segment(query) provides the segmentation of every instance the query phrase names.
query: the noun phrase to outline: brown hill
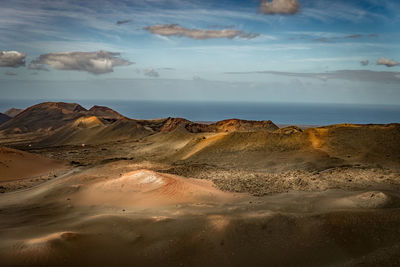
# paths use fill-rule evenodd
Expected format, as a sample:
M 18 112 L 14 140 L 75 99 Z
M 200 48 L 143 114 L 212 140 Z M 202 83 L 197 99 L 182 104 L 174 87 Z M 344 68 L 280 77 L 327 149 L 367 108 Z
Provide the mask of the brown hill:
M 110 108 L 99 106 L 95 106 L 88 110 L 75 103 L 53 102 L 46 102 L 29 107 L 14 118 L 0 127 L 0 131 L 3 130 L 8 134 L 15 133 L 22 133 L 37 132 L 48 133 L 68 125 L 73 124 L 78 127 L 89 127 L 112 123 L 119 119 L 124 118 L 125 117 Z
M 192 123 L 192 122 L 182 118 L 174 118 L 168 117 L 163 123 L 163 124 L 159 131 L 162 132 L 169 132 L 175 130 L 178 126 L 182 124 L 186 125 Z
M 170 118 L 154 120 L 132 120 L 107 107 L 101 106 L 94 106 L 88 110 L 75 103 L 53 102 L 46 102 L 29 107 L 17 116 L 0 127 L 0 131 L 5 131 L 6 134 L 19 133 L 29 133 L 36 132 L 48 134 L 55 130 L 62 128 L 70 134 L 69 126 L 81 128 L 84 126 L 87 128 L 93 126 L 107 126 L 124 118 L 124 121 L 118 124 L 119 134 L 132 136 L 131 130 L 142 128 L 148 132 L 167 132 L 175 130 L 179 126 L 183 124 L 187 131 L 194 133 L 203 132 L 228 132 L 243 131 L 243 132 L 264 130 L 270 132 L 279 128 L 270 121 L 251 121 L 235 119 L 225 120 L 210 124 L 203 124 L 191 122 L 185 119 L 179 118 Z M 129 131 L 123 134 L 122 129 Z M 126 127 L 127 123 L 131 126 Z
M 5 130 L 9 133 L 22 133 L 39 131 L 46 132 L 56 129 L 63 126 L 67 123 L 75 120 L 79 117 L 83 116 L 87 110 L 81 106 L 75 103 L 51 102 L 44 103 L 41 103 L 28 108 L 22 112 L 16 117 L 0 126 L 0 130 Z
M 345 124 L 314 128 L 302 129 L 293 125 L 280 129 L 271 121 L 252 121 L 233 119 L 206 124 L 192 122 L 182 118 L 169 118 L 153 120 L 135 120 L 127 118 L 107 107 L 95 106 L 88 110 L 75 103 L 58 103 L 44 103 L 30 107 L 16 117 L 0 126 L 5 133 L 22 132 L 36 132 L 41 135 L 36 139 L 41 147 L 71 144 L 98 144 L 122 140 L 135 141 L 135 153 L 141 156 L 174 161 L 196 162 L 200 164 L 214 164 L 230 168 L 240 168 L 277 171 L 296 169 L 320 170 L 337 166 L 356 165 L 378 166 L 399 168 L 400 156 L 400 124 L 378 125 L 363 125 Z M 144 142 L 137 142 L 146 136 Z
M 24 109 L 21 109 L 11 108 L 9 109 L 5 112 L 3 113 L 7 115 L 8 115 L 8 116 L 13 118 L 14 117 L 21 113 Z
M 135 139 L 140 138 L 161 130 L 163 128 L 168 129 L 168 119 L 152 120 L 132 120 L 107 107 L 99 106 L 93 106 L 89 111 L 75 103 L 51 102 L 46 102 L 31 107 L 25 110 L 16 117 L 0 127 L 0 131 L 4 134 L 9 137 L 13 134 L 28 133 L 40 134 L 32 144 L 43 146 L 49 146 L 69 144 L 81 144 L 83 143 L 92 144 L 129 139 Z M 31 134 L 28 138 L 32 139 Z
M 108 120 L 112 119 L 116 119 L 123 118 L 124 116 L 113 110 L 107 107 L 103 106 L 98 106 L 96 105 L 91 108 L 90 108 L 88 113 L 91 115 L 101 117 Z
M 378 166 L 389 167 L 399 167 L 400 159 L 400 124 L 374 125 L 340 124 L 316 128 L 311 128 L 304 131 L 308 136 L 312 147 L 317 150 L 323 151 L 334 157 L 344 159 L 348 162 L 353 163 L 361 162 Z
M 153 120 L 139 120 L 141 124 L 145 125 L 151 128 L 157 132 L 169 132 L 173 131 L 182 125 L 188 132 L 195 133 L 220 132 L 229 132 L 242 131 L 244 132 L 266 130 L 264 131 L 274 131 L 280 128 L 270 121 L 252 121 L 236 119 L 231 119 L 220 121 L 213 123 L 199 123 L 193 122 L 183 118 L 173 118 L 169 117 L 165 119 Z
M 5 147 L 0 147 L 0 181 L 7 181 L 15 179 L 21 179 L 36 176 L 41 174 L 45 174 L 56 171 L 61 168 L 65 168 L 65 165 L 61 162 L 45 158 L 38 155 L 33 154 L 18 150 Z
M 43 139 L 39 143 L 35 144 L 42 147 L 54 146 L 58 145 L 95 144 L 131 139 L 138 139 L 153 133 L 152 129 L 147 129 L 134 120 L 124 118 L 111 122 L 104 120 L 100 120 L 98 117 L 93 116 L 89 117 L 81 117 L 70 123 L 58 129 Z
M 12 118 L 7 115 L 2 113 L 0 113 L 0 124 L 2 124 L 6 122 Z
M 185 144 L 178 150 L 168 157 L 176 161 L 194 162 L 205 165 L 215 165 L 226 168 L 236 168 L 256 170 L 281 171 L 296 169 L 307 170 L 322 170 L 334 167 L 351 165 L 380 167 L 400 169 L 400 124 L 390 124 L 388 125 L 336 125 L 302 130 L 296 127 L 288 127 L 271 132 L 267 131 L 244 131 L 193 134 L 185 139 Z M 153 141 L 158 142 L 155 135 Z M 171 131 L 171 135 L 176 134 Z
M 273 131 L 279 129 L 279 127 L 275 125 L 272 121 L 254 121 L 234 119 L 229 119 L 227 120 L 219 121 L 215 123 L 209 124 L 191 123 L 186 126 L 187 130 L 194 133 L 203 132 L 234 132 L 238 131 L 243 132 L 251 132 L 263 130 L 264 131 Z

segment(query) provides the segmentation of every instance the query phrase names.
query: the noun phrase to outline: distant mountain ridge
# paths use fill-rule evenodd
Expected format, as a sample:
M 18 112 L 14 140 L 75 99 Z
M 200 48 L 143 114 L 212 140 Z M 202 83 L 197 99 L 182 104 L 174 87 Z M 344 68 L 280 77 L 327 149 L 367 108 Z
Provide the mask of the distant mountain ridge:
M 88 110 L 76 103 L 54 102 L 45 102 L 30 107 L 24 110 L 16 117 L 8 121 L 0 126 L 0 131 L 5 131 L 9 133 L 49 132 L 59 129 L 68 125 L 76 127 L 90 124 L 91 126 L 108 126 L 119 121 L 118 125 L 125 125 L 129 124 L 137 129 L 142 128 L 150 132 L 166 132 L 175 130 L 179 126 L 183 125 L 187 131 L 194 133 L 201 132 L 221 132 L 244 131 L 253 131 L 260 130 L 273 131 L 279 129 L 272 121 L 251 121 L 235 119 L 231 119 L 208 124 L 195 123 L 185 119 L 179 118 L 171 118 L 152 120 L 138 120 L 130 119 L 107 107 L 103 106 L 94 106 Z M 98 121 L 95 125 L 94 121 Z
M 2 114 L 4 114 L 12 118 L 16 116 L 21 113 L 24 109 L 21 109 L 11 108 L 9 109 Z
M 0 134 L 7 140 L 16 140 L 20 142 L 26 137 L 31 147 L 45 147 L 69 145 L 94 144 L 100 144 L 124 141 L 131 142 L 138 142 L 142 139 L 157 151 L 164 149 L 163 156 L 178 160 L 192 160 L 212 164 L 222 159 L 240 164 L 240 158 L 253 159 L 249 161 L 243 161 L 243 164 L 256 164 L 261 161 L 269 162 L 270 168 L 274 168 L 275 160 L 280 157 L 289 158 L 285 168 L 296 168 L 300 166 L 315 169 L 352 163 L 379 164 L 383 166 L 397 166 L 400 159 L 400 124 L 388 124 L 384 125 L 374 124 L 367 125 L 343 124 L 304 129 L 294 126 L 280 128 L 271 121 L 252 121 L 236 119 L 230 119 L 212 123 L 196 123 L 183 118 L 167 118 L 151 120 L 130 119 L 107 107 L 95 106 L 88 110 L 76 103 L 47 102 L 32 106 L 0 125 Z M 325 162 L 323 167 L 320 162 Z
M 4 130 L 10 133 L 23 133 L 39 131 L 50 131 L 55 130 L 68 124 L 68 123 L 72 123 L 77 119 L 81 117 L 86 117 L 97 116 L 101 119 L 116 119 L 123 118 L 122 115 L 110 109 L 96 106 L 89 110 L 76 103 L 52 102 L 45 102 L 30 107 L 24 110 L 15 117 L 0 126 L 0 131 Z

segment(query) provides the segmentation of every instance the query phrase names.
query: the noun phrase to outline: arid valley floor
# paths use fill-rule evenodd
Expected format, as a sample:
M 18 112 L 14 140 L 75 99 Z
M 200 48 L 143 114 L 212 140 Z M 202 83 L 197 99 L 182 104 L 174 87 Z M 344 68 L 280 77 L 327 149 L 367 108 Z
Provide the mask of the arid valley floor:
M 292 126 L 280 128 L 271 121 L 248 121 L 232 119 L 213 123 L 203 124 L 177 118 L 150 120 L 129 119 L 108 108 L 97 106 L 87 110 L 77 104 L 47 102 L 10 114 L 0 126 L 0 266 L 398 266 L 400 262 L 400 124 L 358 125 L 349 124 L 315 127 L 302 127 Z

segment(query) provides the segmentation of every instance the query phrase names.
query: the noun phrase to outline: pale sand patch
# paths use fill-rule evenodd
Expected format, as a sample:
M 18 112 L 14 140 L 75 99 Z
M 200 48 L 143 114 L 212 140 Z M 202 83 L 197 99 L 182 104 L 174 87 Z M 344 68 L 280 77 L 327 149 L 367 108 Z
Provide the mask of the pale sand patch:
M 202 204 L 213 203 L 222 203 L 232 199 L 232 194 L 218 190 L 211 181 L 186 178 L 174 175 L 166 174 L 144 169 L 125 173 L 118 177 L 109 177 L 108 180 L 97 182 L 80 191 L 76 198 L 75 204 L 80 205 L 115 205 L 123 207 L 152 207 L 162 205 L 198 203 Z

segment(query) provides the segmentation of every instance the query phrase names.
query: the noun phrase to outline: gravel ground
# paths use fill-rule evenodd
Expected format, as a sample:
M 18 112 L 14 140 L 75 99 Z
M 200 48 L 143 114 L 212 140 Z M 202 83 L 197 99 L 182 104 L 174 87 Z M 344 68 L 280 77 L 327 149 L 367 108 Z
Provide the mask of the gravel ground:
M 400 188 L 400 174 L 387 169 L 346 167 L 331 168 L 320 172 L 311 172 L 303 170 L 295 170 L 278 173 L 272 173 L 254 172 L 243 170 L 223 170 L 203 165 L 193 165 L 189 166 L 181 166 L 172 168 L 164 171 L 170 173 L 190 177 L 212 180 L 220 190 L 235 192 L 247 192 L 256 196 L 260 196 L 269 194 L 287 192 L 292 190 L 303 191 L 324 191 L 330 189 L 335 189 L 354 190 L 367 189 L 371 187 L 391 189 Z

